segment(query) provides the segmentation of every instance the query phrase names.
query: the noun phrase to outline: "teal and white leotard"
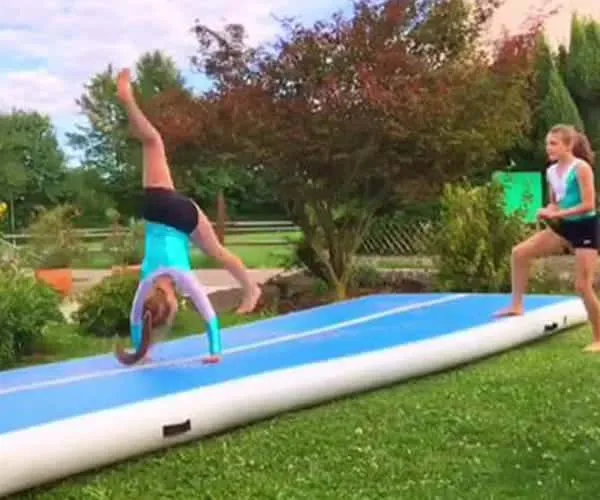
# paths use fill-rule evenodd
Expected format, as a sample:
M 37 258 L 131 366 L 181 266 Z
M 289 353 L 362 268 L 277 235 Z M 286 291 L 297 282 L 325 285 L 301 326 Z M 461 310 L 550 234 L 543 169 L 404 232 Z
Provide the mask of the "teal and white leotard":
M 580 160 L 575 160 L 566 170 L 561 176 L 558 172 L 558 165 L 554 164 L 548 168 L 546 175 L 548 183 L 553 191 L 556 202 L 561 210 L 567 210 L 581 204 L 583 201 L 581 192 L 582 192 L 577 173 L 577 165 Z M 564 218 L 566 220 L 578 220 L 596 216 L 596 209 L 584 213 L 572 215 Z
M 146 278 L 161 268 L 177 269 L 183 272 L 191 272 L 190 247 L 190 237 L 186 234 L 176 229 L 166 225 L 152 222 L 145 222 L 145 254 L 141 269 L 141 279 Z
M 130 317 L 132 342 L 136 350 L 141 343 L 142 331 L 142 324 L 143 302 L 148 293 L 152 288 L 154 280 L 159 276 L 167 275 L 173 279 L 178 289 L 189 295 L 199 313 L 203 316 L 206 322 L 209 339 L 209 349 L 211 354 L 217 354 L 221 351 L 218 318 L 203 288 L 196 278 L 191 268 L 190 249 L 190 236 L 168 225 L 153 222 L 145 221 L 145 255 L 141 267 L 141 279 L 132 305 Z
M 564 239 L 572 249 L 593 249 L 597 251 L 600 241 L 600 234 L 596 207 L 583 213 L 573 214 L 551 222 L 548 227 Z M 559 176 L 557 165 L 552 165 L 547 171 L 547 180 L 554 194 L 555 201 L 561 210 L 568 210 L 581 205 L 583 201 L 583 196 L 578 174 L 578 159 Z

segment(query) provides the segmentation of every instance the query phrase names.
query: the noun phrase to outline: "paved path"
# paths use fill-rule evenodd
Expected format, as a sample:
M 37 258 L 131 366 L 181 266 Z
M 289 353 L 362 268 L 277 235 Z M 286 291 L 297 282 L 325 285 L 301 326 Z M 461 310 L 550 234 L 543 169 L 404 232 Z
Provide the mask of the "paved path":
M 240 288 L 235 279 L 224 269 L 198 269 L 196 273 L 200 281 L 210 292 L 220 290 L 234 288 Z M 102 279 L 111 274 L 111 270 L 78 269 L 73 270 L 74 289 L 76 293 L 86 289 L 99 283 Z M 281 269 L 253 269 L 249 271 L 253 279 L 262 284 L 274 276 L 285 272 Z

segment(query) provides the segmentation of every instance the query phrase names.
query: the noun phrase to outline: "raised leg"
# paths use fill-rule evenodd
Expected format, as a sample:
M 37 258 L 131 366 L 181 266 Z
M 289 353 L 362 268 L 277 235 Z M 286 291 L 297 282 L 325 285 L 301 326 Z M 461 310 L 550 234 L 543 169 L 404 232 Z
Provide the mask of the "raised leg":
M 143 187 L 160 187 L 174 189 L 174 185 L 166 157 L 163 141 L 159 133 L 146 117 L 137 104 L 131 86 L 131 77 L 129 69 L 123 69 L 119 74 L 117 80 L 117 95 L 126 111 L 128 116 L 131 132 L 142 143 L 143 163 Z
M 252 312 L 255 308 L 261 295 L 261 290 L 259 286 L 252 281 L 248 271 L 240 259 L 221 244 L 209 220 L 203 212 L 198 207 L 199 217 L 198 225 L 192 236 L 193 240 L 201 249 L 205 253 L 219 262 L 223 267 L 229 271 L 232 275 L 240 284 L 243 290 L 243 298 L 237 312 L 243 314 Z
M 515 246 L 512 251 L 511 258 L 512 303 L 509 307 L 500 311 L 495 314 L 496 317 L 501 317 L 519 315 L 524 314 L 524 308 L 523 301 L 529 279 L 529 272 L 532 261 L 542 257 L 559 254 L 565 250 L 567 243 L 557 234 L 550 229 L 545 229 L 536 233 L 524 241 Z

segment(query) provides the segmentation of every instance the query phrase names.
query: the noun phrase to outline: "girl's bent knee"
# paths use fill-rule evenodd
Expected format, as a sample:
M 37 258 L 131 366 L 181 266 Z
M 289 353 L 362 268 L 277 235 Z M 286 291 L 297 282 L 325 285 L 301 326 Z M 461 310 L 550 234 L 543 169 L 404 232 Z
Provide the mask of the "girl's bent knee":
M 523 245 L 519 244 L 512 248 L 511 255 L 513 261 L 522 261 L 526 259 L 527 257 L 526 249 Z

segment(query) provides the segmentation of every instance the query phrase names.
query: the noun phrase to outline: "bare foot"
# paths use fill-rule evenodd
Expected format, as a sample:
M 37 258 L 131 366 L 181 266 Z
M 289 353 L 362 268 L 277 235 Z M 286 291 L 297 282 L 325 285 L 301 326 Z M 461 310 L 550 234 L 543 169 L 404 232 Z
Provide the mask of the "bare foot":
M 509 307 L 494 313 L 494 317 L 499 318 L 516 316 L 520 316 L 524 314 L 524 312 L 523 307 L 516 307 L 512 306 L 514 307 Z
M 117 95 L 120 100 L 124 102 L 129 102 L 133 99 L 133 95 L 131 87 L 131 73 L 129 69 L 125 68 L 120 71 L 117 77 Z
M 594 342 L 583 349 L 584 352 L 593 353 L 600 353 L 600 341 L 596 341 Z
M 258 285 L 254 285 L 251 289 L 245 292 L 241 303 L 236 312 L 239 314 L 247 314 L 251 312 L 255 309 L 258 302 L 262 294 L 262 290 Z

